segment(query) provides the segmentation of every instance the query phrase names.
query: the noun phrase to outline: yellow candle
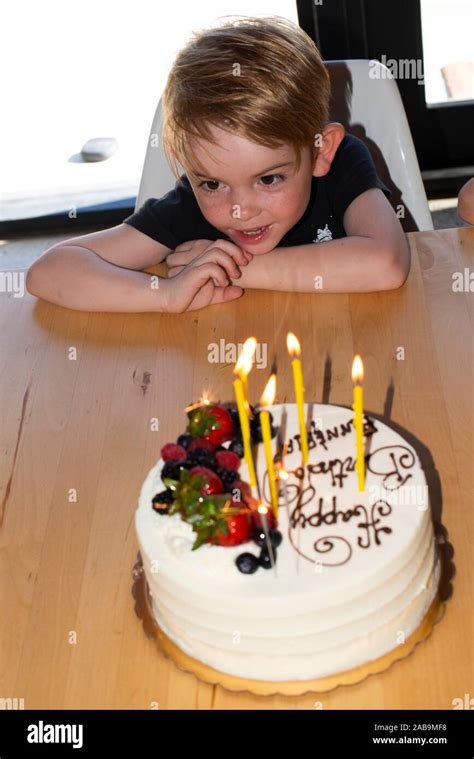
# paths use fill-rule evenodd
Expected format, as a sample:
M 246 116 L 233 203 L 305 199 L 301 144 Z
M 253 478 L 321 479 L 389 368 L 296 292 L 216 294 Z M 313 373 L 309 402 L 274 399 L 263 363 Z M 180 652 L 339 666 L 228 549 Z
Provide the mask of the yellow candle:
M 307 434 L 304 413 L 304 390 L 301 361 L 299 357 L 300 353 L 300 344 L 296 337 L 293 333 L 288 333 L 287 338 L 287 345 L 289 353 L 293 357 L 292 364 L 295 393 L 297 408 L 300 437 L 300 441 L 302 456 L 302 462 L 303 466 L 307 464 L 308 460 L 308 449 Z
M 278 497 L 276 484 L 274 463 L 272 454 L 270 414 L 266 409 L 259 412 L 259 418 L 262 434 L 267 470 L 268 474 L 272 509 L 276 519 L 278 519 Z M 276 375 L 272 373 L 260 401 L 263 406 L 271 405 L 274 401 L 276 389 Z
M 234 382 L 234 388 L 239 416 L 244 448 L 244 456 L 249 472 L 250 484 L 252 487 L 256 485 L 256 479 L 251 447 L 251 443 L 250 426 L 248 412 L 248 405 L 244 395 L 244 390 L 241 378 L 237 378 Z
M 235 365 L 234 372 L 242 380 L 245 400 L 248 404 L 248 375 L 252 368 L 253 364 L 253 358 L 255 353 L 257 341 L 255 337 L 250 337 L 244 342 L 242 351 Z
M 361 357 L 357 354 L 354 358 L 352 368 L 352 379 L 354 383 L 353 392 L 353 396 L 354 424 L 356 436 L 356 471 L 358 475 L 358 479 L 359 493 L 365 490 L 365 467 L 364 454 L 363 431 L 363 389 L 362 385 L 363 377 L 363 365 Z

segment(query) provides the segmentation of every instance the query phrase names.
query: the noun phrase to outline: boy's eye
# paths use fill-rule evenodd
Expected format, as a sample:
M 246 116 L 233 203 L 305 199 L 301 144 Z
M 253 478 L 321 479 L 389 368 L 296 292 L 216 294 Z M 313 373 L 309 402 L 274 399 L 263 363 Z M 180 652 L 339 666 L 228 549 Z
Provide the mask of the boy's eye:
M 266 180 L 272 180 L 276 177 L 279 181 L 277 182 L 265 182 L 263 183 L 267 186 L 274 186 L 275 184 L 279 184 L 279 182 L 284 180 L 284 175 L 278 174 L 270 174 L 272 175 L 268 175 L 261 177 L 261 181 Z
M 218 189 L 219 183 L 217 180 L 205 180 L 199 184 L 199 187 L 202 187 L 209 192 L 214 192 Z M 214 187 L 206 187 L 206 185 L 218 185 Z

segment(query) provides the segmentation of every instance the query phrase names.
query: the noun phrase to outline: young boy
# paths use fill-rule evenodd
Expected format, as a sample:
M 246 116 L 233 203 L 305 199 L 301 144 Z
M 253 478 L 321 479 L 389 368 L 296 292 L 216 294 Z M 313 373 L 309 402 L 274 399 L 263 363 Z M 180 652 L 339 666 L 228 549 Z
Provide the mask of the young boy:
M 343 125 L 329 121 L 329 76 L 315 45 L 300 28 L 283 18 L 240 18 L 196 35 L 178 55 L 170 73 L 163 96 L 163 148 L 177 180 L 175 188 L 160 199 L 151 199 L 117 227 L 67 240 L 47 250 L 28 271 L 27 289 L 36 296 L 73 309 L 100 311 L 152 311 L 181 312 L 236 299 L 248 288 L 304 292 L 364 292 L 399 288 L 409 272 L 409 253 L 401 226 L 387 199 L 390 193 L 377 176 L 367 148 L 356 137 L 345 135 Z M 167 259 L 169 276 L 157 279 L 142 271 Z M 180 177 L 179 164 L 186 170 Z

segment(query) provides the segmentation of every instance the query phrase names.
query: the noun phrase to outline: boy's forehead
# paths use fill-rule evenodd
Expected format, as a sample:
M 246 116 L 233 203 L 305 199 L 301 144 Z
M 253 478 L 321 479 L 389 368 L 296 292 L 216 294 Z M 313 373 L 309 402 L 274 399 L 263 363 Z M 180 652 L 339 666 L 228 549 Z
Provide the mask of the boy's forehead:
M 197 178 L 204 178 L 216 177 L 223 181 L 238 180 L 260 175 L 273 168 L 286 164 L 292 164 L 295 160 L 295 149 L 290 145 L 283 144 L 277 148 L 273 148 L 261 145 L 251 141 L 236 132 L 231 132 L 212 126 L 211 130 L 214 142 L 206 141 L 200 138 L 193 138 L 190 144 L 193 168 L 193 172 Z

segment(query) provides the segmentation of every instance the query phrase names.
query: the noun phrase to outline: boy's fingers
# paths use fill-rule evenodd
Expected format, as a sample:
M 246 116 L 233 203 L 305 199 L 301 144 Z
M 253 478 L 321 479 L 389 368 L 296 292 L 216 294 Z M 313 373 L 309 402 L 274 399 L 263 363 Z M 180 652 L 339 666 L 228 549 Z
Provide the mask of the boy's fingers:
M 252 255 L 248 253 L 234 243 L 233 242 L 221 239 L 217 239 L 212 245 L 212 249 L 217 248 L 223 250 L 229 254 L 238 264 L 245 265 L 252 259 Z
M 223 302 L 227 302 L 238 298 L 242 296 L 244 292 L 243 288 L 232 285 L 223 288 L 219 287 L 214 288 L 213 296 L 209 304 L 214 304 Z
M 194 286 L 200 287 L 210 279 L 212 279 L 216 287 L 227 287 L 229 284 L 229 280 L 227 275 L 223 268 L 215 263 L 209 262 L 198 266 L 190 267 L 185 276 L 192 281 Z

